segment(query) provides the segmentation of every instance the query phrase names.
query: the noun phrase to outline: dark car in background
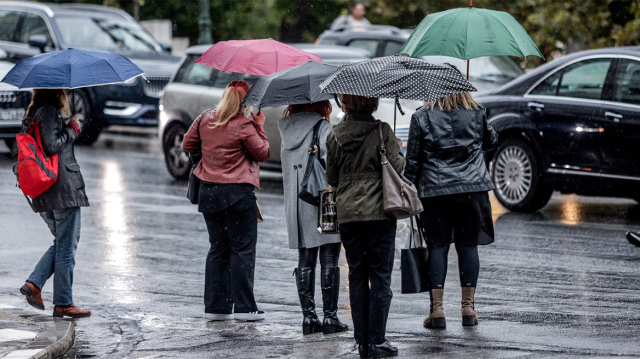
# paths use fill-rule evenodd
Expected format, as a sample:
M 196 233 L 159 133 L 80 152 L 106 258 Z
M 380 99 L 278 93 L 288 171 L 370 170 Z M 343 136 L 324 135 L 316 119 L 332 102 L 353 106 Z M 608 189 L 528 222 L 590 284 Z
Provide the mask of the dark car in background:
M 15 62 L 42 52 L 73 48 L 108 51 L 121 54 L 139 66 L 146 73 L 146 80 L 138 78 L 129 83 L 86 88 L 70 91 L 70 98 L 75 109 L 85 117 L 78 142 L 91 143 L 95 141 L 103 127 L 113 125 L 158 126 L 158 109 L 159 99 L 166 84 L 179 65 L 180 59 L 171 55 L 126 12 L 105 6 L 72 4 L 43 4 L 32 2 L 0 1 L 0 49 L 7 52 L 9 61 Z
M 554 191 L 581 195 L 625 197 L 640 201 L 640 47 L 620 47 L 578 52 L 546 64 L 497 90 L 475 99 L 486 106 L 489 122 L 499 134 L 500 145 L 496 151 L 489 154 L 492 178 L 496 186 L 496 198 L 507 208 L 518 211 L 534 211 L 545 206 Z
M 4 140 L 8 148 L 12 147 L 17 132 L 21 129 L 22 123 L 22 119 L 26 113 L 26 110 L 31 100 L 32 94 L 30 90 L 19 89 L 8 84 L 0 83 L 0 138 Z M 2 78 L 12 69 L 15 64 L 6 60 L 6 53 L 0 49 L 0 78 Z
M 337 45 L 360 48 L 369 52 L 373 58 L 398 54 L 413 30 L 409 29 L 401 29 L 396 27 L 383 25 L 372 25 L 364 28 L 360 27 L 342 28 L 335 30 L 325 30 L 318 38 L 316 42 L 321 45 Z M 478 89 L 478 93 L 493 90 L 525 73 L 516 62 L 506 56 L 489 56 L 470 60 L 470 82 Z M 466 61 L 455 58 L 443 56 L 423 56 L 425 60 L 436 63 L 448 63 L 456 67 L 462 74 L 466 76 Z

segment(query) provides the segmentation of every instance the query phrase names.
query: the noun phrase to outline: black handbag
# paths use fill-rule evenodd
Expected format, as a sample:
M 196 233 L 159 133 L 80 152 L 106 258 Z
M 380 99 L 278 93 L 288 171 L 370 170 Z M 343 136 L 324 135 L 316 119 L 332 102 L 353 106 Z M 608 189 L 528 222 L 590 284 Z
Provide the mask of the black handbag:
M 416 217 L 415 221 L 419 223 L 417 231 L 414 231 L 414 216 L 410 218 L 410 226 L 409 243 L 407 248 L 401 250 L 401 294 L 410 294 L 430 291 L 430 286 L 428 272 L 428 251 L 424 238 L 419 217 Z
M 198 204 L 199 200 L 199 196 L 200 184 L 201 180 L 196 176 L 194 175 L 194 171 L 202 157 L 202 150 L 197 150 L 189 153 L 189 155 L 192 165 L 189 176 L 188 181 L 187 193 L 187 197 L 192 204 Z M 212 110 L 207 110 L 196 120 L 197 124 L 196 127 L 199 134 L 199 128 L 201 119 L 208 114 Z
M 322 121 L 326 121 L 325 119 L 321 119 L 313 128 L 313 141 L 309 151 L 309 157 L 303 179 L 300 185 L 298 196 L 301 200 L 315 206 L 319 206 L 320 202 L 320 191 L 328 188 L 328 182 L 326 181 L 325 168 L 324 162 L 320 156 L 318 131 Z

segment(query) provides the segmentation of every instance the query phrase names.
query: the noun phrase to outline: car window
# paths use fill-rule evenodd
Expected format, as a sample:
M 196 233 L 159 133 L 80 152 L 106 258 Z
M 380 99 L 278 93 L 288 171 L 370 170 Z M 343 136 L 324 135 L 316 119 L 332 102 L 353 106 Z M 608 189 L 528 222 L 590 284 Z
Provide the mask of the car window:
M 25 18 L 22 25 L 19 38 L 19 42 L 27 44 L 30 37 L 34 35 L 45 35 L 47 39 L 47 46 L 53 47 L 53 44 L 49 30 L 46 23 L 44 19 L 38 15 L 30 13 L 28 13 Z
M 637 105 L 640 105 L 640 62 L 628 59 L 622 59 L 620 62 L 615 79 L 613 100 L 619 102 Z
M 353 40 L 349 42 L 348 46 L 353 47 L 360 48 L 368 51 L 371 55 L 372 56 L 376 56 L 377 52 L 378 44 L 378 40 L 372 40 L 361 39 L 357 40 Z
M 397 42 L 393 41 L 387 41 L 383 55 L 384 56 L 386 56 L 395 55 L 399 53 L 401 48 L 404 46 L 404 43 Z
M 534 95 L 538 95 L 555 96 L 557 92 L 558 85 L 563 71 L 561 70 L 556 72 L 547 78 L 532 90 L 530 94 Z
M 225 88 L 231 81 L 236 80 L 243 80 L 247 82 L 251 87 L 258 80 L 259 76 L 237 73 L 216 71 L 216 75 L 213 81 L 212 87 Z
M 173 82 L 206 86 L 210 86 L 212 77 L 214 74 L 214 69 L 206 65 L 198 64 L 195 61 L 201 56 L 197 55 L 189 55 L 178 71 Z
M 0 12 L 0 41 L 14 41 L 17 30 L 17 27 L 20 17 L 22 14 L 21 12 L 13 11 L 8 11 L 4 10 Z
M 592 59 L 579 62 L 566 67 L 563 72 L 558 91 L 558 95 L 561 96 L 590 99 L 601 99 L 602 90 L 604 86 L 605 79 L 611 63 L 612 59 Z
M 55 16 L 55 22 L 60 32 L 61 39 L 67 46 L 75 48 L 92 49 L 111 51 L 159 52 L 162 52 L 162 48 L 139 24 L 131 21 L 121 20 L 107 20 L 99 18 L 95 18 L 78 16 Z

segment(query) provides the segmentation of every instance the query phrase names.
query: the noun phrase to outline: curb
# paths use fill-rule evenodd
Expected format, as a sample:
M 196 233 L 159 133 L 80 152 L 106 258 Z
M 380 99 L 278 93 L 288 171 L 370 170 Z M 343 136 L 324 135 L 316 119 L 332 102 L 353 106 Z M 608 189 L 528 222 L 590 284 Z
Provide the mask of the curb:
M 55 334 L 64 331 L 65 333 L 62 337 L 52 344 L 49 345 L 32 356 L 33 359 L 54 359 L 64 355 L 69 351 L 74 344 L 75 340 L 75 325 L 73 322 L 60 320 L 56 320 L 53 322 L 47 322 L 33 342 L 26 347 L 36 346 L 39 341 L 49 341 L 49 338 L 40 338 L 47 333 Z

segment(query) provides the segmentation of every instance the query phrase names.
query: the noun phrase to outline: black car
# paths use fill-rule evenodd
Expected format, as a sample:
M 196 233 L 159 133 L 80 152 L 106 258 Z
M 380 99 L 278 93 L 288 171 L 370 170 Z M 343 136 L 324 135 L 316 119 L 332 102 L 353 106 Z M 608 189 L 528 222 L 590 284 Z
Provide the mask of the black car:
M 486 106 L 489 121 L 499 134 L 500 146 L 495 152 L 489 154 L 492 177 L 496 186 L 495 194 L 500 202 L 509 209 L 519 211 L 534 211 L 543 207 L 548 203 L 553 191 L 583 195 L 624 197 L 640 200 L 640 47 L 620 47 L 578 52 L 546 64 L 495 91 L 475 99 Z
M 125 55 L 145 72 L 147 80 L 138 78 L 130 83 L 86 88 L 72 91 L 70 97 L 77 112 L 81 113 L 85 118 L 79 139 L 80 142 L 91 143 L 96 140 L 102 128 L 109 125 L 158 126 L 158 109 L 159 99 L 163 89 L 179 65 L 180 59 L 169 54 L 127 13 L 118 9 L 95 5 L 65 4 L 43 4 L 32 2 L 0 1 L 0 49 L 7 52 L 9 61 L 15 62 L 42 52 L 73 48 L 93 50 L 104 50 Z

